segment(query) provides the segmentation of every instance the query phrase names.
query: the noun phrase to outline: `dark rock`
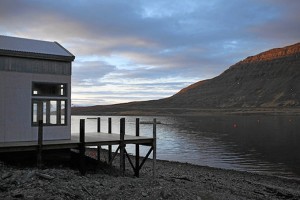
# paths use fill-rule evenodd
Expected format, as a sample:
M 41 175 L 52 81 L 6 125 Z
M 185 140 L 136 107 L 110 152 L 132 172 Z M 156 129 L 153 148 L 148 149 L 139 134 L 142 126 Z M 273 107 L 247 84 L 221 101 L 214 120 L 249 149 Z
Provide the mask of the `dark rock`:
M 5 184 L 1 183 L 0 184 L 0 192 L 4 192 L 8 191 L 9 186 Z
M 163 192 L 162 190 L 160 194 L 163 199 L 167 199 L 172 196 L 171 195 L 171 194 L 165 190 L 163 190 Z
M 41 171 L 39 172 L 56 177 L 50 181 L 35 175 L 37 168 L 17 169 L 10 166 L 5 166 L 1 169 L 2 175 L 6 172 L 12 172 L 13 175 L 0 182 L 0 199 L 47 199 L 51 200 L 74 199 L 170 199 L 178 199 L 182 200 L 193 199 L 197 200 L 206 199 L 299 199 L 299 181 L 283 179 L 278 177 L 264 176 L 253 173 L 240 172 L 229 170 L 215 169 L 193 165 L 186 165 L 178 167 L 178 163 L 157 160 L 157 165 L 161 168 L 158 172 L 158 178 L 152 179 L 152 173 L 146 173 L 142 171 L 141 178 L 134 178 L 127 176 L 102 175 L 95 172 L 86 177 L 81 176 L 69 168 L 61 169 L 55 168 Z M 26 183 L 15 185 L 11 182 L 20 181 L 25 177 L 29 178 Z M 209 177 L 210 181 L 203 183 L 203 179 Z M 152 162 L 146 162 L 145 166 L 152 166 Z M 173 183 L 172 180 L 179 180 Z M 118 162 L 115 166 L 119 166 Z M 102 182 L 104 186 L 100 186 Z M 93 186 L 98 185 L 98 187 Z
M 25 183 L 30 180 L 30 179 L 34 177 L 35 173 L 34 171 L 29 171 L 29 172 L 25 174 L 25 177 L 24 175 L 20 181 L 20 183 Z
M 56 177 L 54 177 L 50 175 L 37 172 L 35 174 L 39 177 L 40 177 L 47 180 L 51 180 L 55 178 Z
M 17 198 L 24 198 L 24 194 L 20 191 L 16 190 L 17 191 L 13 191 L 11 194 L 12 197 Z
M 148 193 L 144 192 L 142 192 L 142 196 L 145 197 L 149 196 L 148 195 Z
M 12 173 L 10 172 L 6 172 L 2 174 L 1 179 L 4 180 L 12 176 Z
M 125 188 L 124 184 L 123 186 L 122 184 L 119 188 L 119 190 L 124 190 Z

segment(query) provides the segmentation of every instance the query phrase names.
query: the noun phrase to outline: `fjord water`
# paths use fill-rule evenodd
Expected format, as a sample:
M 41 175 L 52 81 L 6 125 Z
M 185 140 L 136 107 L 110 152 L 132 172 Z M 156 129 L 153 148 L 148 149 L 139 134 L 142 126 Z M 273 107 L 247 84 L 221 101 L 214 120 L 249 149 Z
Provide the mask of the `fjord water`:
M 224 115 L 220 116 L 175 117 L 156 117 L 161 124 L 157 124 L 157 158 L 159 159 L 176 161 L 221 168 L 261 173 L 271 175 L 296 178 L 300 178 L 300 116 L 283 116 L 261 115 Z M 96 119 L 87 119 L 96 117 L 78 116 L 72 116 L 72 132 L 78 132 L 79 128 L 79 119 L 86 119 L 86 128 L 86 132 L 96 132 Z M 135 135 L 135 120 L 137 117 L 126 116 L 126 134 Z M 146 136 L 152 136 L 152 124 L 140 124 L 141 135 Z M 112 116 L 112 133 L 119 133 L 119 122 L 120 116 Z M 108 116 L 101 116 L 101 132 L 107 132 Z M 139 117 L 141 122 L 147 122 L 152 121 L 154 117 L 143 117 Z M 134 146 L 129 144 L 128 149 L 129 153 L 134 153 Z M 144 146 L 142 154 L 145 155 L 148 149 Z

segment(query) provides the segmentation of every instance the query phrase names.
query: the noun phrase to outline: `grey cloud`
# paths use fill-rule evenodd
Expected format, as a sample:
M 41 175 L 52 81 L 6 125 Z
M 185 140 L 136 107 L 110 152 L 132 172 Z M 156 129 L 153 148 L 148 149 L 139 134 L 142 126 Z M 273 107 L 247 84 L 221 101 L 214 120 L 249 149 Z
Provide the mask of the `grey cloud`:
M 95 84 L 99 85 L 99 81 L 97 81 L 106 75 L 116 70 L 116 66 L 109 65 L 100 61 L 86 61 L 84 62 L 78 62 L 74 65 L 72 70 L 73 75 L 72 77 L 74 86 L 75 85 L 95 85 Z
M 266 23 L 254 28 L 252 33 L 263 39 L 268 41 L 273 44 L 285 45 L 293 43 L 299 42 L 300 28 L 299 24 L 300 18 L 299 10 L 300 6 L 300 1 L 288 1 L 279 0 L 274 3 L 277 4 L 278 9 L 280 8 L 281 11 L 275 19 L 270 23 Z
M 153 93 L 153 97 L 169 95 L 171 91 L 175 91 L 194 81 L 215 76 L 234 63 L 246 57 L 274 47 L 282 46 L 299 41 L 300 30 L 299 21 L 300 1 L 296 0 L 275 0 L 234 0 L 226 1 L 222 0 L 200 1 L 196 0 L 184 1 L 167 0 L 163 1 L 140 1 L 136 0 L 128 1 L 113 0 L 109 1 L 100 0 L 86 1 L 76 0 L 72 1 L 32 0 L 1 0 L 0 5 L 0 34 L 11 34 L 11 35 L 59 42 L 77 56 L 73 69 L 73 86 L 78 87 L 86 87 L 93 86 L 104 87 L 108 85 L 115 86 L 121 83 L 129 87 L 138 87 L 130 93 L 124 92 L 130 97 L 135 94 L 137 99 L 150 98 L 145 94 L 137 92 L 143 89 Z M 114 56 L 126 58 L 128 62 L 119 66 L 118 64 L 106 62 L 105 58 Z M 86 94 L 86 102 L 97 101 L 91 95 Z M 166 92 L 156 93 L 155 88 L 164 88 Z M 78 97 L 77 102 L 84 102 L 84 98 Z M 121 88 L 113 92 L 122 93 Z M 97 62 L 89 57 L 97 57 Z M 154 83 L 155 87 L 147 85 Z M 116 101 L 116 96 L 110 99 Z M 107 101 L 101 103 L 110 101 L 106 94 Z M 174 89 L 168 91 L 168 87 Z

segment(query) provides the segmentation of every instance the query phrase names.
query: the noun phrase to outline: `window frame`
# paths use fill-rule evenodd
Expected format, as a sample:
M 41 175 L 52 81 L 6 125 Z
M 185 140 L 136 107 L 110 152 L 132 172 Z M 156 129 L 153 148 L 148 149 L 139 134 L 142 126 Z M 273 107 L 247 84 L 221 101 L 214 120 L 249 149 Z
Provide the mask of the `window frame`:
M 32 84 L 32 89 L 31 94 L 32 96 L 43 97 L 67 97 L 68 95 L 68 89 L 67 85 L 69 84 L 65 83 L 61 83 L 45 82 L 41 82 L 33 81 Z M 57 86 L 59 89 L 58 93 L 61 93 L 61 86 L 63 86 L 64 91 L 62 95 L 50 94 L 35 94 L 34 92 L 36 88 L 35 86 L 36 84 L 45 85 L 53 86 Z
M 32 81 L 31 100 L 31 126 L 34 127 L 38 126 L 39 119 L 43 119 L 43 126 L 68 126 L 69 121 L 68 116 L 68 104 L 70 101 L 68 86 L 69 83 L 53 82 L 44 82 Z M 51 108 L 51 101 L 55 101 L 54 105 L 56 105 L 55 108 L 56 116 L 55 123 L 50 123 L 52 122 L 51 117 L 51 112 L 53 112 Z M 41 88 L 40 92 L 41 91 L 45 90 L 39 94 L 35 94 L 34 91 L 39 91 Z M 64 105 L 64 112 L 62 112 L 62 105 Z M 35 104 L 37 105 L 35 109 Z M 47 89 L 47 85 L 49 86 Z M 36 116 L 33 115 L 36 114 Z
M 57 111 L 58 103 L 56 103 L 57 107 L 56 108 L 56 123 L 54 124 L 51 123 L 51 108 L 47 106 L 46 109 L 46 121 L 43 120 L 43 126 L 68 126 L 68 111 L 67 107 L 68 103 L 68 99 L 54 98 L 32 98 L 31 119 L 31 123 L 32 127 L 34 127 L 38 126 L 39 116 L 39 104 L 42 104 L 42 107 L 45 102 L 46 102 L 46 104 L 50 103 L 52 101 L 60 102 L 60 108 L 61 106 L 61 102 L 64 101 L 65 103 L 64 119 L 64 123 L 61 123 L 62 116 L 61 113 L 62 113 L 60 109 L 60 112 Z M 34 122 L 34 106 L 35 102 L 37 104 L 37 108 L 36 115 L 37 113 L 36 120 L 38 121 Z M 44 113 L 42 109 L 42 120 L 44 117 Z M 60 118 L 60 123 L 58 123 L 58 121 Z

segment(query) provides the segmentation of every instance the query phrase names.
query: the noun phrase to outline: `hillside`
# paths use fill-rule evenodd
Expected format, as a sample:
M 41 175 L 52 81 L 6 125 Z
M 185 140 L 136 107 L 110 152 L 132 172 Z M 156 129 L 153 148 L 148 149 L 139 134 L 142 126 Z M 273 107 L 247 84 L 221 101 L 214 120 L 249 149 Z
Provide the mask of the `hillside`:
M 292 107 L 299 106 L 300 98 L 300 43 L 283 48 L 272 49 L 272 50 L 253 56 L 249 57 L 242 61 L 232 66 L 220 75 L 210 80 L 202 81 L 185 88 L 170 98 L 166 99 L 166 104 L 182 107 L 189 107 L 190 104 L 194 107 L 224 108 L 237 107 Z
M 225 109 L 272 109 L 285 108 L 287 109 L 300 108 L 300 42 L 293 45 L 281 48 L 272 49 L 268 51 L 247 58 L 233 65 L 217 77 L 207 80 L 197 82 L 183 89 L 176 94 L 168 98 L 153 101 L 135 102 L 130 103 L 106 106 L 96 106 L 81 108 L 72 108 L 72 114 L 101 114 L 102 112 L 132 114 L 146 113 L 151 114 L 155 114 L 161 112 L 172 114 L 183 109 L 187 110 L 216 109 L 220 110 Z

